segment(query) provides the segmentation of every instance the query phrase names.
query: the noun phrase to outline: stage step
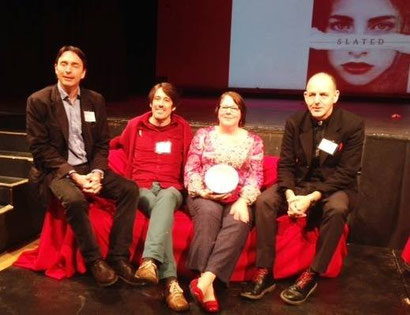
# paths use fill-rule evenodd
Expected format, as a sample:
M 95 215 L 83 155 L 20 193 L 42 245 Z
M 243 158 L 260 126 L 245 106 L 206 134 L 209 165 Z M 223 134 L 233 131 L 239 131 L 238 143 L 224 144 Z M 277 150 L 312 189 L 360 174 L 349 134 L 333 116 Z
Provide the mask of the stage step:
M 28 178 L 23 178 L 4 176 L 0 176 L 0 204 L 13 204 L 13 189 L 14 189 L 18 186 L 24 185 L 28 182 Z
M 28 149 L 28 145 L 26 139 L 26 133 L 22 131 L 15 131 L 19 128 L 11 128 L 8 124 L 4 125 L 2 121 L 4 115 L 0 115 L 0 126 L 4 129 L 0 131 L 0 252 L 35 236 L 39 233 L 44 217 L 44 211 L 43 206 L 39 204 L 38 198 L 31 195 L 27 177 L 33 162 L 32 156 Z M 15 127 L 13 119 L 24 116 L 15 114 L 9 116 L 11 125 Z
M 0 174 L 0 187 L 14 187 L 28 182 L 28 179 L 26 178 L 13 177 L 5 176 L 1 176 Z
M 5 111 L 0 111 L 0 125 L 2 129 L 3 130 L 24 131 L 25 131 L 26 127 L 26 117 L 25 113 L 16 113 Z
M 8 187 L 0 186 L 0 204 L 7 204 L 11 201 L 12 197 L 11 199 L 10 189 Z
M 9 205 L 4 205 L 0 204 L 0 216 L 9 211 L 13 210 L 15 208 L 12 205 L 8 204 Z
M 37 200 L 30 195 L 30 188 L 27 178 L 4 176 L 0 176 L 0 248 L 0 252 L 28 239 L 36 235 L 40 232 L 42 223 L 44 218 L 44 210 Z
M 8 151 L 25 152 L 29 152 L 29 147 L 27 141 L 27 135 L 25 132 L 11 131 L 3 130 L 1 131 L 0 132 L 0 150 Z
M 0 176 L 27 178 L 30 169 L 33 162 L 33 159 L 30 153 L 26 152 L 4 151 L 0 150 Z

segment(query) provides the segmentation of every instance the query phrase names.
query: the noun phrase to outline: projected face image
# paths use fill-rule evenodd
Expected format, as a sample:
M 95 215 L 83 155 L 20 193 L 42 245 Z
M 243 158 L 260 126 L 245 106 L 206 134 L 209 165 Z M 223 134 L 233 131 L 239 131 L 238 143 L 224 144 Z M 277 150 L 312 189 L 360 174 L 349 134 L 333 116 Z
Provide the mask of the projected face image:
M 359 39 L 365 36 L 375 36 L 399 32 L 401 21 L 400 14 L 389 0 L 336 0 L 333 5 L 330 16 L 327 23 L 326 33 L 330 33 L 344 35 L 357 35 Z M 328 50 L 327 56 L 329 63 L 346 82 L 358 86 L 370 83 L 386 71 L 393 63 L 398 53 L 395 49 L 381 49 L 365 47 L 358 45 L 343 49 Z

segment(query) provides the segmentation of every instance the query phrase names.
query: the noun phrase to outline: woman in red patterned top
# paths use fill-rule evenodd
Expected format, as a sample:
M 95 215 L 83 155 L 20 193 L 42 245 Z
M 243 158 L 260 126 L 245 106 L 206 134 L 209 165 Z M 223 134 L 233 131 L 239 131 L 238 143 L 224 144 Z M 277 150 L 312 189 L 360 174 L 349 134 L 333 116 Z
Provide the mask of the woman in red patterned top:
M 230 92 L 223 93 L 216 109 L 218 125 L 204 128 L 198 130 L 191 144 L 186 165 L 184 182 L 189 194 L 187 201 L 188 208 L 194 223 L 194 236 L 192 241 L 188 258 L 188 267 L 201 273 L 200 277 L 191 282 L 190 289 L 194 298 L 205 311 L 216 313 L 219 309 L 219 304 L 214 293 L 213 282 L 217 278 L 223 282 L 228 283 L 247 237 L 251 226 L 251 217 L 250 206 L 259 194 L 263 179 L 263 143 L 260 137 L 242 128 L 245 122 L 246 114 L 246 108 L 242 98 L 238 93 Z M 238 185 L 230 191 L 224 191 L 235 176 L 218 179 L 214 178 L 205 182 L 206 172 L 216 165 L 229 169 L 238 177 Z M 211 185 L 214 180 L 219 181 Z M 223 187 L 217 189 L 213 186 Z

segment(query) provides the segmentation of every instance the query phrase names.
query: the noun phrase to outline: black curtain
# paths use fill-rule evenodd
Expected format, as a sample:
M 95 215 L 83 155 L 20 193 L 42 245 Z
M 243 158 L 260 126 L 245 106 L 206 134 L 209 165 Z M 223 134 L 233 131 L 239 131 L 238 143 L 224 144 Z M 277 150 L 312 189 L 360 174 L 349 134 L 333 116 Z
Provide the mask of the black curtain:
M 407 239 L 410 235 L 410 140 L 405 138 L 379 135 L 368 135 L 366 139 L 364 153 L 362 161 L 362 174 L 360 178 L 360 194 L 361 200 L 359 209 L 353 213 L 351 221 L 351 239 L 354 243 L 402 249 Z
M 3 3 L 1 15 L 2 43 L 0 50 L 2 65 L 1 85 L 3 99 L 24 99 L 33 92 L 55 82 L 53 65 L 56 53 L 61 46 L 69 44 L 79 46 L 86 53 L 89 63 L 88 74 L 82 85 L 100 92 L 109 99 L 118 100 L 140 92 L 145 94 L 154 81 L 155 75 L 156 15 L 156 1 L 74 0 L 70 1 L 46 0 L 16 0 Z

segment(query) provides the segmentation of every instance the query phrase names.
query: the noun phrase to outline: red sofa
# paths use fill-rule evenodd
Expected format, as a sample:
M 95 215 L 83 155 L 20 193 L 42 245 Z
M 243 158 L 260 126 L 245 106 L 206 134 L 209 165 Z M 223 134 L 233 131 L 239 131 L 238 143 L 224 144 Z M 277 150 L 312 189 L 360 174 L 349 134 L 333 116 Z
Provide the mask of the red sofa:
M 76 273 L 86 273 L 86 266 L 75 242 L 73 232 L 66 222 L 63 211 L 60 204 L 56 202 L 49 206 L 45 218 L 38 248 L 23 253 L 13 265 L 38 271 L 44 271 L 46 275 L 56 279 L 71 278 Z M 317 229 L 308 232 L 304 232 L 305 219 L 291 220 L 287 216 L 283 216 L 278 219 L 278 231 L 276 243 L 277 256 L 273 267 L 276 278 L 285 278 L 299 273 L 310 265 L 314 256 L 318 233 Z M 175 220 L 173 232 L 174 252 L 179 274 L 188 277 L 193 277 L 192 272 L 186 268 L 186 257 L 193 234 L 193 224 L 190 218 L 185 212 L 178 210 L 175 214 Z M 108 237 L 112 223 L 112 216 L 115 208 L 113 204 L 97 197 L 90 205 L 89 214 L 91 222 L 103 255 L 106 255 L 108 247 Z M 240 281 L 249 280 L 253 273 L 256 256 L 256 232 L 252 229 L 230 281 Z M 145 237 L 149 221 L 139 210 L 135 220 L 133 235 L 133 242 L 130 248 L 132 261 L 138 264 L 140 260 L 143 249 Z M 344 258 L 347 253 L 346 241 L 348 233 L 347 225 L 327 271 L 323 276 L 330 277 L 335 277 L 340 273 Z M 277 157 L 266 156 L 264 162 L 265 187 L 273 184 L 276 180 L 276 166 L 278 161 Z
M 410 264 L 410 237 L 409 237 L 406 244 L 404 249 L 403 250 L 402 255 L 402 259 L 408 264 Z

